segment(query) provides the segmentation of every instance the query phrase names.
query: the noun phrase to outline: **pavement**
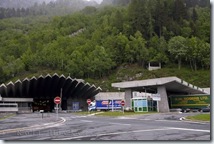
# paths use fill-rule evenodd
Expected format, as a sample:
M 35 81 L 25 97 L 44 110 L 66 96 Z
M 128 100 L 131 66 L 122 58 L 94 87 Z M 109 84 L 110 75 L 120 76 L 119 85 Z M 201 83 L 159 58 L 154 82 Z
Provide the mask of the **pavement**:
M 78 140 L 85 141 L 106 141 L 111 140 L 115 141 L 128 140 L 134 140 L 165 141 L 165 140 L 170 141 L 184 141 L 193 140 L 210 141 L 211 138 L 210 133 L 210 122 L 203 122 L 181 121 L 180 118 L 183 117 L 198 114 L 196 113 L 163 113 L 118 117 L 104 117 L 93 115 L 78 115 L 71 113 L 59 113 L 59 119 L 56 119 L 56 114 L 53 113 L 45 115 L 42 119 L 40 114 L 33 114 L 22 114 L 0 121 L 1 126 L 0 133 L 0 139 L 5 140 L 49 140 L 65 140 L 74 141 Z M 14 130 L 7 133 L 2 132 L 8 129 Z M 27 128 L 21 130 L 19 128 Z

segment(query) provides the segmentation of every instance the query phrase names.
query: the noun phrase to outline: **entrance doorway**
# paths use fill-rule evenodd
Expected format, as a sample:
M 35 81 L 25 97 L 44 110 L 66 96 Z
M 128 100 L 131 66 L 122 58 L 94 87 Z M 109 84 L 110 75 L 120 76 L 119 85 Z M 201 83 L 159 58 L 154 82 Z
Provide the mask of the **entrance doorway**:
M 157 101 L 154 101 L 150 99 L 149 100 L 146 98 L 133 98 L 132 101 L 132 108 L 134 111 L 135 112 L 148 112 L 157 111 Z

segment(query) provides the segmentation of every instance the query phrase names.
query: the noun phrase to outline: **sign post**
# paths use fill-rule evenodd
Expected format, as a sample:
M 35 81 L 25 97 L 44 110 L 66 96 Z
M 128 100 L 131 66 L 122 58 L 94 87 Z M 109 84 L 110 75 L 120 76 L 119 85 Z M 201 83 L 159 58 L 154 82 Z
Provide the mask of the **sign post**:
M 113 99 L 111 105 L 112 103 L 112 113 L 114 110 L 114 106 Z
M 123 100 L 121 100 L 121 105 L 123 108 L 123 115 L 124 113 L 124 109 L 125 101 Z
M 57 118 L 58 121 L 58 115 L 59 105 L 61 102 L 61 98 L 58 96 L 54 98 L 54 103 L 56 104 L 56 108 Z
M 89 106 L 91 103 L 91 99 L 87 99 L 88 109 L 88 114 L 89 112 Z

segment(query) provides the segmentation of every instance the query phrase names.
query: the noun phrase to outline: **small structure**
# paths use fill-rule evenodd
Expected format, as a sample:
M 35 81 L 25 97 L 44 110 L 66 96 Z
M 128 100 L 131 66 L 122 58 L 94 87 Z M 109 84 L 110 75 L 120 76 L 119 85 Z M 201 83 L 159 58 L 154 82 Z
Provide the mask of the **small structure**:
M 160 63 L 149 62 L 148 69 L 149 71 L 161 69 L 161 63 L 159 62 Z

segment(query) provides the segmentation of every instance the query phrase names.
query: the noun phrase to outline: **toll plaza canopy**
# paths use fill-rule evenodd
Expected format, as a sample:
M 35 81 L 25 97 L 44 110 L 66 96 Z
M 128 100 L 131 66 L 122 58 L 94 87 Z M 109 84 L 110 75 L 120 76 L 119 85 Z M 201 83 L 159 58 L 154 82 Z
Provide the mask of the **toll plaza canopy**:
M 152 93 L 156 93 L 160 95 L 159 108 L 160 112 L 169 112 L 169 105 L 168 96 L 172 94 L 187 94 L 185 95 L 192 94 L 207 94 L 205 90 L 196 86 L 193 85 L 183 80 L 176 77 L 165 77 L 161 78 L 149 79 L 145 80 L 131 81 L 115 83 L 112 83 L 112 87 L 125 89 L 125 99 L 126 103 L 125 107 L 131 107 L 131 101 L 129 101 L 133 98 L 132 93 L 132 91 L 147 92 Z
M 4 98 L 23 98 L 44 99 L 54 99 L 54 97 L 59 96 L 62 94 L 62 100 L 66 100 L 69 98 L 78 98 L 85 99 L 90 98 L 94 96 L 100 92 L 101 88 L 99 86 L 98 88 L 93 85 L 88 84 L 90 83 L 85 83 L 83 80 L 79 79 L 72 79 L 70 76 L 66 77 L 64 75 L 58 76 L 58 74 L 54 74 L 52 77 L 50 74 L 45 75 L 47 76 L 42 76 L 42 75 L 37 78 L 35 76 L 31 78 L 30 79 L 26 78 L 22 81 L 18 79 L 15 83 L 11 82 L 7 83 L 9 84 L 1 84 L 0 87 L 0 95 Z
M 115 83 L 112 83 L 112 87 L 119 88 L 127 89 L 131 89 L 134 91 L 144 91 L 146 90 L 147 92 L 156 93 L 159 86 L 164 86 L 168 92 L 175 93 L 193 94 L 206 94 L 205 90 L 196 86 L 193 85 L 179 78 L 175 77 L 165 77 L 161 78 L 149 79 L 145 80 L 131 81 Z

